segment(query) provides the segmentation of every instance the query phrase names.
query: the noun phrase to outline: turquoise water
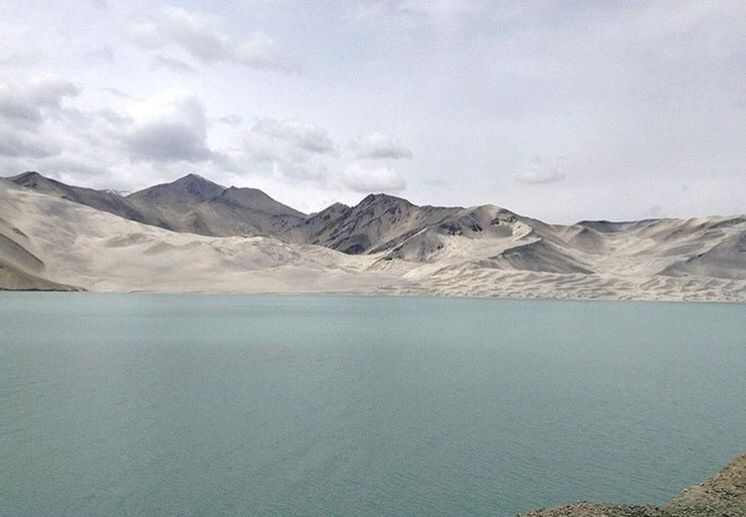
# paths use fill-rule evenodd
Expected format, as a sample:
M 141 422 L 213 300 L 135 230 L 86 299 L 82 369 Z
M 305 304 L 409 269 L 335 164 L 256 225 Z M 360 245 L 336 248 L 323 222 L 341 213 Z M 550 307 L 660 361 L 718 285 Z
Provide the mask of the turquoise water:
M 663 502 L 689 484 L 705 479 L 746 448 L 746 306 L 709 304 L 595 303 L 398 298 L 242 296 L 191 296 L 7 293 L 0 296 L 0 515 L 504 515 L 568 500 L 597 499 L 624 502 Z

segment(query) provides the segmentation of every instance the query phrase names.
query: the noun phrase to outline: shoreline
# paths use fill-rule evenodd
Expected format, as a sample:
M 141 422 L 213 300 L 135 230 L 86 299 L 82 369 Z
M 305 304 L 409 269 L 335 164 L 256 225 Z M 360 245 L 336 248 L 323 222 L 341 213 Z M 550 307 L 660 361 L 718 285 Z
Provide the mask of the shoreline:
M 76 290 L 36 289 L 14 289 L 0 288 L 0 296 L 5 293 L 50 293 L 88 295 L 119 295 L 188 296 L 228 296 L 232 297 L 251 296 L 297 297 L 376 298 L 446 299 L 498 301 L 555 302 L 564 302 L 579 303 L 590 302 L 613 303 L 654 303 L 679 304 L 745 305 L 746 301 L 682 299 L 620 298 L 579 298 L 569 297 L 563 298 L 541 297 L 514 297 L 447 294 L 421 294 L 401 292 L 382 293 L 378 292 L 330 291 L 311 291 L 307 292 L 299 291 L 230 292 L 210 291 L 146 291 L 142 290 L 126 291 L 94 291 L 81 288 Z
M 742 454 L 709 479 L 701 483 L 687 487 L 677 496 L 661 506 L 643 505 L 620 505 L 608 503 L 580 501 L 535 510 L 519 514 L 518 517 L 683 517 L 735 517 L 746 516 L 746 454 Z

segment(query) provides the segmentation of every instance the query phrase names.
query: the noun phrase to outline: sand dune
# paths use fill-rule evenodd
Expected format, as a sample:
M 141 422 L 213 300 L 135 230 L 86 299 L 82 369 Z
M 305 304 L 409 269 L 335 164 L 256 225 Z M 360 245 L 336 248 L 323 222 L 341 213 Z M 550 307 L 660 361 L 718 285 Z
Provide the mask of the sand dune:
M 584 222 L 569 226 L 551 225 L 490 205 L 470 208 L 418 207 L 394 196 L 370 196 L 354 208 L 338 204 L 310 217 L 291 212 L 249 189 L 228 194 L 237 207 L 244 201 L 263 205 L 264 214 L 298 218 L 300 226 L 280 228 L 270 236 L 210 236 L 172 231 L 128 219 L 50 194 L 0 181 L 0 286 L 7 289 L 77 287 L 93 291 L 239 292 L 321 292 L 515 297 L 522 298 L 746 301 L 746 217 L 714 217 L 683 220 L 665 219 L 624 223 Z M 182 183 L 180 196 L 202 196 L 202 182 L 197 180 L 197 192 L 188 192 L 194 183 Z M 167 205 L 173 207 L 173 189 L 166 189 Z M 231 189 L 219 190 L 219 198 Z M 176 202 L 190 204 L 181 197 Z
M 32 237 L 25 248 L 28 255 L 21 265 L 28 275 L 39 269 L 31 257 L 42 257 L 44 263 L 43 274 L 45 279 L 94 291 L 241 292 L 326 292 L 367 290 L 394 282 L 401 283 L 399 279 L 364 271 L 370 259 L 350 256 L 323 247 L 289 244 L 272 238 L 258 237 L 230 237 L 220 238 L 173 232 L 131 221 L 69 201 L 29 191 L 0 186 L 0 216 L 9 223 L 0 230 L 3 238 L 0 242 L 3 257 L 22 253 L 7 239 L 9 225 Z M 16 288 L 11 283 L 5 288 Z

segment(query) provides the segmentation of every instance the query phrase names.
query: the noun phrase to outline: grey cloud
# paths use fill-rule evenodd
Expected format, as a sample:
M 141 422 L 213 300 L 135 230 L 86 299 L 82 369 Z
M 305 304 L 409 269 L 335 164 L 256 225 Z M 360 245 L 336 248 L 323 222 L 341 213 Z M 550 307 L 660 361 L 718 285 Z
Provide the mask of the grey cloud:
M 355 151 L 358 158 L 373 159 L 393 159 L 412 158 L 412 153 L 409 148 L 397 140 L 388 135 L 376 132 L 374 132 L 359 137 L 351 146 Z
M 53 156 L 61 153 L 61 149 L 56 145 L 47 139 L 31 133 L 0 128 L 0 155 L 10 157 L 19 157 L 42 158 Z
M 41 123 L 43 119 L 42 110 L 47 108 L 54 109 L 60 109 L 63 97 L 73 97 L 79 95 L 81 91 L 74 83 L 61 79 L 51 78 L 32 82 L 19 86 L 0 88 L 0 113 L 3 117 L 21 122 L 36 124 Z
M 197 73 L 197 69 L 191 65 L 183 61 L 158 54 L 153 59 L 153 66 L 167 69 L 177 73 L 193 75 Z
M 212 154 L 205 144 L 203 135 L 201 135 L 191 127 L 180 122 L 170 123 L 164 121 L 141 127 L 125 138 L 126 148 L 136 160 L 163 161 L 177 161 L 198 162 L 210 159 Z
M 96 163 L 92 163 L 78 158 L 63 155 L 53 157 L 44 161 L 44 168 L 45 172 L 52 172 L 56 175 L 71 175 L 77 177 L 95 177 L 104 178 L 103 184 L 110 188 L 110 185 L 105 181 L 110 172 L 104 167 L 98 167 Z
M 63 98 L 68 97 L 75 97 L 81 94 L 81 88 L 74 83 L 68 80 L 60 78 L 47 78 L 30 83 L 27 95 L 31 101 L 43 106 L 50 107 L 60 107 Z
M 9 119 L 36 123 L 42 121 L 42 114 L 38 107 L 30 103 L 25 99 L 15 97 L 6 93 L 0 93 L 0 115 Z
M 257 31 L 250 39 L 237 40 L 222 31 L 215 19 L 200 13 L 174 7 L 166 7 L 161 10 L 159 14 L 148 21 L 131 27 L 130 33 L 133 40 L 143 48 L 155 50 L 173 46 L 181 49 L 197 60 L 207 63 L 228 62 L 256 69 L 263 69 L 284 72 L 299 71 L 298 65 L 280 53 L 274 40 L 266 34 Z
M 209 149 L 206 139 L 206 118 L 204 106 L 196 97 L 185 97 L 171 100 L 165 113 L 155 118 L 139 123 L 123 137 L 124 146 L 134 161 L 173 162 L 177 161 L 196 162 L 208 160 L 214 157 L 214 153 Z

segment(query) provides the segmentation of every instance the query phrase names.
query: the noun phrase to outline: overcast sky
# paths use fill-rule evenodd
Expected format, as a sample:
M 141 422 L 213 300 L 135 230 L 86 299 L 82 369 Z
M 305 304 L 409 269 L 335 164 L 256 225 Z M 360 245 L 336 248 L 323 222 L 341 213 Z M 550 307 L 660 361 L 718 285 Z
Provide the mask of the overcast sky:
M 741 0 L 634 2 L 575 1 L 387 0 L 306 1 L 256 0 L 172 2 L 96 0 L 5 0 L 0 3 L 0 176 L 35 170 L 67 182 L 94 187 L 133 190 L 195 172 L 223 184 L 259 187 L 279 200 L 305 211 L 315 211 L 335 201 L 354 203 L 370 192 L 388 192 L 422 204 L 472 205 L 490 203 L 553 222 L 745 213 L 746 201 L 746 3 Z

